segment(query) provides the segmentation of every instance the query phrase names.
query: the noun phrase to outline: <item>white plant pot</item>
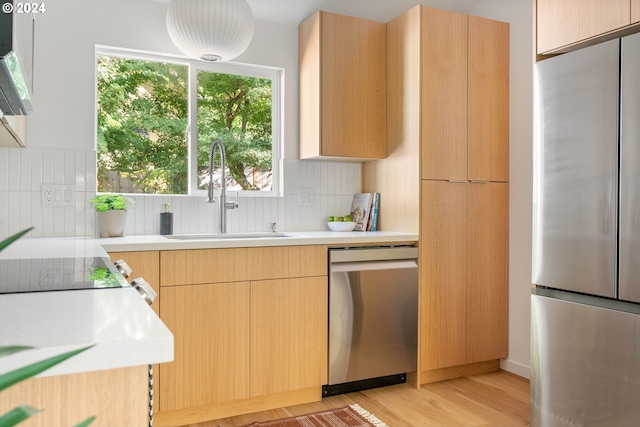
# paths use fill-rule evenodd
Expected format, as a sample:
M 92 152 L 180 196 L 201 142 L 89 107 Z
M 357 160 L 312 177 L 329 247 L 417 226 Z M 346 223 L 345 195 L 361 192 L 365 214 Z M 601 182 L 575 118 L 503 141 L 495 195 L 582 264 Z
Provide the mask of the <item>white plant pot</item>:
M 97 212 L 98 224 L 99 233 L 100 237 L 120 237 L 124 236 L 124 229 L 125 229 L 127 210 L 109 210 L 111 211 Z

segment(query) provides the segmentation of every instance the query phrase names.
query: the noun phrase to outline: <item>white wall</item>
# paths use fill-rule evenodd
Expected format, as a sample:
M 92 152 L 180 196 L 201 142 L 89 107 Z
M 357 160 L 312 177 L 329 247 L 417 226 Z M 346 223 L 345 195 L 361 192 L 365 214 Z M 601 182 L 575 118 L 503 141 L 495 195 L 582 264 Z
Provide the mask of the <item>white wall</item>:
M 534 0 L 483 0 L 469 13 L 510 23 L 510 197 L 509 306 L 510 310 L 509 333 L 509 357 L 502 362 L 502 368 L 528 378 L 530 365 L 530 305 L 531 265 L 532 163 L 533 123 L 533 75 L 534 47 Z

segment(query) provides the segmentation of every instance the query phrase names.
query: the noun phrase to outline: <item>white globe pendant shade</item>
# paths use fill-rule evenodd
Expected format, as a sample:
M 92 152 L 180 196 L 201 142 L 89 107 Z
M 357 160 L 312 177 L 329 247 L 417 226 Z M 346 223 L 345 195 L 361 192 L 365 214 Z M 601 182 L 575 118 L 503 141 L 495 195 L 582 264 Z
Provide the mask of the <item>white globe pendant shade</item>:
M 169 35 L 175 45 L 185 54 L 190 57 L 211 61 L 224 61 L 233 59 L 242 53 L 248 46 L 253 36 L 253 15 L 247 0 L 171 0 L 167 10 L 166 23 Z

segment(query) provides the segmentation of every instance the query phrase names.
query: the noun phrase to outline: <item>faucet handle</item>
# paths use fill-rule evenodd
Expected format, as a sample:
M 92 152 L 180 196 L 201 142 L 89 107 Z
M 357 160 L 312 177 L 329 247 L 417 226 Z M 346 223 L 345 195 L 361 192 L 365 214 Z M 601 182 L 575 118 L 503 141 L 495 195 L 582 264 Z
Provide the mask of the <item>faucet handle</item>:
M 214 191 L 213 184 L 211 181 L 208 186 L 208 196 L 206 200 L 207 203 L 215 203 Z
M 234 201 L 229 201 L 228 199 L 225 203 L 226 210 L 227 209 L 236 209 L 239 207 L 238 198 L 238 194 L 236 191 L 236 196 Z

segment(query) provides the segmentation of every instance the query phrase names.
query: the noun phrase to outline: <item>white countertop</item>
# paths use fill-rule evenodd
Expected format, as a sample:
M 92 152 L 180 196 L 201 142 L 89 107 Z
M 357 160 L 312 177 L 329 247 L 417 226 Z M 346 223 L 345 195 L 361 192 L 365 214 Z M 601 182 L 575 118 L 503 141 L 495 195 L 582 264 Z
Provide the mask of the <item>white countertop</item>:
M 49 376 L 168 362 L 174 359 L 174 348 L 173 335 L 133 287 L 5 294 L 0 294 L 0 346 L 30 346 L 36 348 L 0 358 L 0 374 L 47 358 L 91 345 L 93 347 L 43 372 L 40 376 Z M 0 258 L 10 259 L 107 257 L 107 253 L 96 238 L 22 238 L 0 252 Z M 2 277 L 0 271 L 0 280 L 9 280 Z
M 173 335 L 133 288 L 81 290 L 11 294 L 0 294 L 0 346 L 26 345 L 38 348 L 0 359 L 0 374 L 42 359 L 93 344 L 93 348 L 73 357 L 40 375 L 47 376 L 167 362 L 173 360 Z M 137 235 L 118 238 L 73 237 L 55 238 L 22 238 L 0 253 L 1 259 L 84 257 L 107 256 L 107 252 L 119 251 L 170 250 L 261 246 L 306 245 L 320 244 L 345 245 L 416 242 L 419 238 L 416 234 L 393 232 L 345 232 L 316 231 L 285 233 L 285 237 L 241 238 L 174 240 L 158 235 Z
M 166 362 L 173 360 L 173 335 L 133 287 L 128 288 L 22 293 L 0 295 L 0 346 L 23 345 L 37 348 L 0 359 L 0 374 L 60 354 L 94 344 L 95 346 L 43 372 L 40 377 Z
M 107 251 L 177 250 L 182 249 L 195 249 L 241 247 L 313 245 L 323 244 L 332 245 L 350 245 L 384 243 L 399 243 L 414 242 L 418 240 L 417 234 L 385 231 L 369 232 L 344 232 L 322 231 L 311 231 L 307 232 L 284 232 L 284 237 L 237 238 L 178 240 L 170 239 L 171 236 L 149 235 L 140 235 L 115 238 L 96 239 L 102 247 Z M 243 233 L 236 233 L 237 236 Z

